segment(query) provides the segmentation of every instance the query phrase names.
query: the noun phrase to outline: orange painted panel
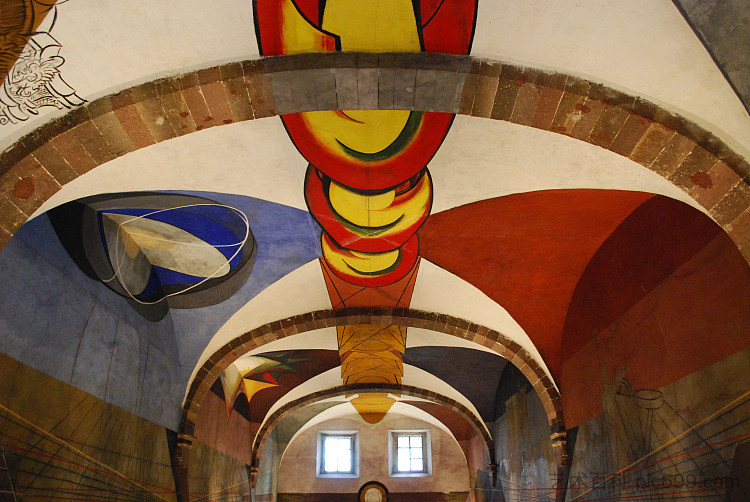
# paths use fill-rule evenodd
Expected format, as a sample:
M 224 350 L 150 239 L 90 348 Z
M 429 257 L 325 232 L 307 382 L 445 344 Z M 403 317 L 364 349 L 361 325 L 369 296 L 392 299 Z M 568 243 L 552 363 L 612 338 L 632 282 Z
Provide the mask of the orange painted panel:
M 581 189 L 531 192 L 477 202 L 432 215 L 419 232 L 422 256 L 474 285 L 507 310 L 528 334 L 556 378 L 560 374 L 560 339 L 570 299 L 579 278 L 594 253 L 627 216 L 653 195 L 639 192 Z

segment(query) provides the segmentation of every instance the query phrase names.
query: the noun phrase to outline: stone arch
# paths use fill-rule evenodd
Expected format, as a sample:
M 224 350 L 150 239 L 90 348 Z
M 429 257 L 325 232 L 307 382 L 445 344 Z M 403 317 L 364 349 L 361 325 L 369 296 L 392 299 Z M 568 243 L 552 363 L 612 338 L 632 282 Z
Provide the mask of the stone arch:
M 533 386 L 545 409 L 552 434 L 564 433 L 565 429 L 560 394 L 555 384 L 529 352 L 511 339 L 495 330 L 452 316 L 407 308 L 375 307 L 351 307 L 310 312 L 260 326 L 230 341 L 215 352 L 196 373 L 184 400 L 181 427 L 181 433 L 188 437 L 193 436 L 196 421 L 201 404 L 215 381 L 228 366 L 243 355 L 270 342 L 289 336 L 321 328 L 359 324 L 389 324 L 426 329 L 466 339 L 487 347 L 516 366 Z
M 449 315 L 398 307 L 348 307 L 335 310 L 331 309 L 308 312 L 260 326 L 230 341 L 215 352 L 196 373 L 185 398 L 175 457 L 178 470 L 179 491 L 186 496 L 189 492 L 187 485 L 187 475 L 190 448 L 194 439 L 195 425 L 201 405 L 214 382 L 229 365 L 243 355 L 270 342 L 301 333 L 323 328 L 356 324 L 390 324 L 430 330 L 475 342 L 490 349 L 517 367 L 530 382 L 541 401 L 546 413 L 550 427 L 550 439 L 556 461 L 556 486 L 558 494 L 564 494 L 566 475 L 569 468 L 569 462 L 561 396 L 555 384 L 528 351 L 498 331 Z M 431 391 L 425 391 L 411 386 L 391 386 L 383 385 L 363 385 L 367 390 L 380 389 L 385 392 L 424 392 L 427 399 L 434 400 L 438 395 Z M 279 418 L 302 405 L 297 400 L 287 404 L 275 412 L 280 414 Z M 332 392 L 343 393 L 355 391 L 361 386 L 342 386 L 322 393 Z M 450 403 L 451 409 L 474 416 L 471 412 L 459 403 Z M 273 429 L 265 427 L 257 434 L 254 450 L 254 456 L 262 433 L 267 435 Z M 492 461 L 490 468 L 494 475 L 496 467 L 494 463 L 494 450 L 490 448 Z M 489 438 L 488 447 L 492 447 L 491 438 L 485 430 L 483 436 Z M 253 475 L 257 474 L 257 464 L 252 469 Z
M 386 55 L 355 53 L 328 53 L 277 57 L 237 62 L 149 82 L 95 100 L 45 124 L 12 145 L 0 155 L 0 249 L 30 215 L 65 184 L 96 167 L 135 150 L 210 127 L 301 111 L 347 109 L 408 109 L 454 113 L 506 121 L 569 136 L 604 148 L 649 168 L 691 195 L 729 234 L 750 263 L 750 163 L 713 134 L 693 122 L 645 100 L 575 76 L 478 58 L 424 53 Z M 418 78 L 423 71 L 432 73 L 429 79 Z

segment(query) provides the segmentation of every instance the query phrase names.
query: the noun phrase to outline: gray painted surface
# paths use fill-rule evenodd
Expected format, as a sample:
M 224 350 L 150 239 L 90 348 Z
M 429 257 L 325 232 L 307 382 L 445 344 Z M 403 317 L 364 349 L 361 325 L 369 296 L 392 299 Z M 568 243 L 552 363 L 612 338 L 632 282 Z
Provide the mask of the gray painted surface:
M 673 0 L 706 47 L 742 101 L 746 109 L 750 110 L 750 3 L 746 0 Z
M 257 262 L 250 277 L 233 296 L 215 305 L 189 309 L 173 309 L 159 322 L 148 321 L 135 311 L 124 298 L 83 274 L 60 244 L 46 216 L 29 221 L 4 249 L 0 257 L 0 284 L 3 300 L 0 304 L 0 352 L 22 363 L 155 423 L 177 430 L 181 414 L 181 406 L 192 370 L 209 341 L 223 323 L 266 287 L 293 270 L 319 256 L 319 229 L 307 212 L 250 198 L 213 194 L 215 199 L 245 211 L 256 238 L 260 236 Z
M 604 413 L 568 432 L 568 443 L 571 462 L 565 500 L 673 500 L 677 499 L 746 500 L 750 489 L 750 456 L 747 438 L 750 433 L 750 401 L 747 394 L 747 377 L 750 373 L 750 347 L 659 389 L 633 389 L 624 377 L 624 371 L 614 376 L 601 396 L 592 395 L 590 399 L 602 399 Z M 543 407 L 535 393 L 523 385 L 505 400 L 504 413 L 490 427 L 495 444 L 499 484 L 487 490 L 493 495 L 492 502 L 508 500 L 541 500 L 539 489 L 552 489 L 555 474 L 552 470 L 555 460 L 550 444 Z
M 372 68 L 299 69 L 275 71 L 267 74 L 274 98 L 275 109 L 279 115 L 307 111 L 342 109 L 355 110 L 398 109 L 457 113 L 467 74 L 471 67 L 471 60 L 457 57 L 449 61 L 453 67 L 450 71 L 438 70 L 432 67 L 418 68 L 401 66 Z M 395 58 L 390 64 L 402 64 Z

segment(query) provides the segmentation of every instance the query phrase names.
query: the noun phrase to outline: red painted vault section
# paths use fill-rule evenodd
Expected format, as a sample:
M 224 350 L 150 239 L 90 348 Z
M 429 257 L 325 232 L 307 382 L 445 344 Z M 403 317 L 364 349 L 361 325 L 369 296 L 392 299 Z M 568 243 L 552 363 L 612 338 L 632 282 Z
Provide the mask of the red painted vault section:
M 422 256 L 472 284 L 506 309 L 528 334 L 540 352 L 555 378 L 559 376 L 560 359 L 559 342 L 569 302 L 579 278 L 591 258 L 601 245 L 626 217 L 654 195 L 638 192 L 599 190 L 559 190 L 531 192 L 481 201 L 431 215 L 419 233 Z
M 420 232 L 422 256 L 476 286 L 510 313 L 529 335 L 560 385 L 567 427 L 573 427 L 599 415 L 604 384 L 626 377 L 633 389 L 659 388 L 733 354 L 750 345 L 750 269 L 731 240 L 710 217 L 679 201 L 647 193 L 603 190 L 561 190 L 525 193 L 473 203 L 433 215 Z

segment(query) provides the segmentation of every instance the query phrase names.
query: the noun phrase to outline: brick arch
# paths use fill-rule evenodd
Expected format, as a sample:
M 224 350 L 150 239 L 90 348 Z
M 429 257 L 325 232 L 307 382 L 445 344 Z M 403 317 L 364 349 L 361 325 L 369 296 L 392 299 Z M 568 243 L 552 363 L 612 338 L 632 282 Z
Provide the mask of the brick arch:
M 363 324 L 388 324 L 425 329 L 465 339 L 487 347 L 516 366 L 532 385 L 544 407 L 552 434 L 564 433 L 565 429 L 560 394 L 553 381 L 529 352 L 514 341 L 497 331 L 453 316 L 407 308 L 377 307 L 351 307 L 347 308 L 322 310 L 297 315 L 260 326 L 230 341 L 216 351 L 195 374 L 183 404 L 181 431 L 187 437 L 193 436 L 196 421 L 201 404 L 215 381 L 227 367 L 243 355 L 270 342 L 308 331 L 330 327 Z
M 194 437 L 195 425 L 201 405 L 214 382 L 228 366 L 240 357 L 261 346 L 286 337 L 322 328 L 359 324 L 389 324 L 430 330 L 468 340 L 487 347 L 517 367 L 529 381 L 543 404 L 550 427 L 550 439 L 556 459 L 557 482 L 557 493 L 564 496 L 565 480 L 569 462 L 561 396 L 554 383 L 528 351 L 502 333 L 469 321 L 444 314 L 400 307 L 348 307 L 335 310 L 331 309 L 308 312 L 260 326 L 230 341 L 216 351 L 199 369 L 191 383 L 184 402 L 175 458 L 178 471 L 179 491 L 185 495 L 189 493 L 187 485 L 187 473 L 189 462 L 189 453 Z M 378 389 L 389 392 L 426 392 L 427 399 L 434 400 L 437 394 L 431 391 L 424 391 L 408 386 L 392 386 L 382 385 L 363 386 L 369 390 Z M 302 404 L 292 401 L 278 410 L 279 420 Z M 358 390 L 358 386 L 343 386 L 333 390 L 337 392 L 350 392 Z M 451 408 L 457 411 L 463 410 L 473 417 L 472 413 L 459 403 L 450 404 Z M 494 477 L 496 466 L 493 460 L 490 466 Z M 483 437 L 489 437 L 482 425 Z M 273 429 L 266 428 L 266 435 Z M 254 449 L 259 445 L 257 437 Z M 257 464 L 253 472 L 257 475 Z
M 449 408 L 453 410 L 469 423 L 482 441 L 485 458 L 489 459 L 489 464 L 481 466 L 472 466 L 468 453 L 464 451 L 470 468 L 484 468 L 495 465 L 495 456 L 494 443 L 482 420 L 464 405 L 450 398 L 422 388 L 413 386 L 389 384 L 357 384 L 355 385 L 344 385 L 310 394 L 285 404 L 268 417 L 259 430 L 252 448 L 253 467 L 257 468 L 260 464 L 260 460 L 263 449 L 271 433 L 285 417 L 306 406 L 324 399 L 362 392 L 388 393 L 404 395 L 411 397 L 420 398 Z
M 750 263 L 750 164 L 721 140 L 693 122 L 645 100 L 575 76 L 470 57 L 429 54 L 377 54 L 333 53 L 297 55 L 236 62 L 141 84 L 91 102 L 45 124 L 14 144 L 0 155 L 0 249 L 37 208 L 65 184 L 100 165 L 135 150 L 210 127 L 301 111 L 341 109 L 407 109 L 448 112 L 507 121 L 569 136 L 605 148 L 647 167 L 690 194 L 729 234 Z

